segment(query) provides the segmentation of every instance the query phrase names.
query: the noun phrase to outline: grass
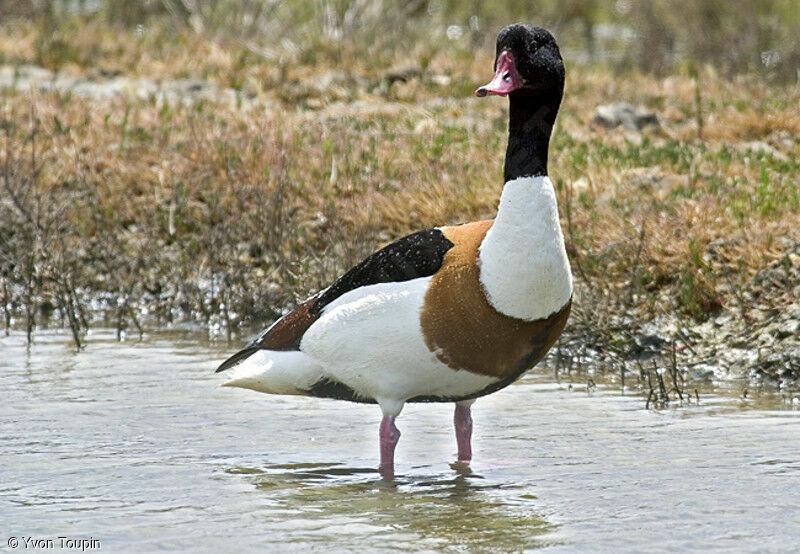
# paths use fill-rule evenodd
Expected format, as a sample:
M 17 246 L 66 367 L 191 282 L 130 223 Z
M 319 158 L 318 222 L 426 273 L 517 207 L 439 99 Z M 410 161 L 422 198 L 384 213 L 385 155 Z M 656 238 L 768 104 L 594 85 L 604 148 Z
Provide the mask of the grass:
M 188 317 L 230 337 L 243 326 L 267 323 L 299 299 L 319 289 L 377 247 L 415 229 L 493 217 L 501 189 L 507 101 L 471 98 L 471 89 L 490 78 L 491 48 L 421 48 L 398 55 L 383 65 L 321 49 L 318 55 L 258 56 L 250 46 L 156 23 L 143 30 L 120 28 L 96 18 L 74 18 L 47 33 L 35 20 L 6 25 L 0 35 L 0 56 L 12 64 L 35 63 L 82 75 L 96 70 L 166 79 L 201 78 L 241 91 L 249 100 L 231 103 L 146 101 L 133 99 L 91 100 L 58 93 L 3 92 L 0 124 L 0 282 L 7 329 L 21 316 L 30 331 L 53 312 L 72 329 L 78 345 L 94 314 L 101 313 L 121 331 L 140 327 L 146 317 L 165 324 Z M 555 183 L 578 290 L 571 331 L 623 351 L 638 325 L 667 315 L 696 323 L 726 310 L 748 317 L 747 293 L 760 285 L 757 276 L 800 244 L 800 161 L 800 89 L 793 85 L 768 84 L 755 72 L 728 78 L 707 67 L 658 77 L 633 70 L 620 75 L 603 66 L 569 63 L 565 98 L 551 145 L 550 171 Z M 599 127 L 591 122 L 596 105 L 621 100 L 644 106 L 658 113 L 662 125 L 637 132 Z M 779 309 L 788 301 L 785 294 L 758 294 L 758 309 Z M 392 77 L 402 66 L 416 68 L 403 79 Z

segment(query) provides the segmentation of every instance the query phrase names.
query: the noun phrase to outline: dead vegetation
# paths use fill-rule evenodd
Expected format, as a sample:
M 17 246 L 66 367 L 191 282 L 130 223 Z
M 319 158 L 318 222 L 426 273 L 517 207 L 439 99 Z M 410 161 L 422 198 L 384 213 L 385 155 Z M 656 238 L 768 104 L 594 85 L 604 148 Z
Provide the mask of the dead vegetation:
M 504 101 L 471 99 L 471 89 L 489 75 L 491 47 L 439 37 L 404 53 L 387 47 L 375 60 L 355 56 L 359 42 L 339 40 L 310 47 L 284 43 L 267 53 L 257 43 L 231 40 L 224 32 L 209 36 L 209 13 L 202 32 L 170 18 L 191 16 L 175 12 L 167 17 L 150 14 L 142 30 L 96 17 L 70 18 L 52 28 L 31 17 L 3 27 L 0 58 L 11 64 L 36 63 L 96 79 L 120 73 L 167 79 L 206 79 L 241 92 L 246 101 L 219 103 L 191 97 L 176 102 L 120 96 L 99 100 L 63 92 L 3 91 L 0 160 L 0 292 L 6 330 L 19 321 L 30 332 L 53 313 L 71 330 L 79 346 L 86 328 L 99 314 L 121 334 L 151 321 L 166 325 L 186 318 L 201 321 L 211 333 L 230 336 L 244 325 L 264 325 L 300 298 L 318 289 L 373 249 L 413 229 L 492 217 L 500 191 L 506 120 Z M 617 75 L 602 64 L 570 63 L 566 96 L 551 145 L 550 171 L 557 186 L 563 222 L 578 289 L 569 335 L 596 353 L 629 360 L 654 320 L 673 321 L 667 340 L 680 346 L 679 367 L 689 365 L 695 326 L 733 313 L 743 326 L 758 326 L 765 313 L 795 305 L 799 294 L 794 249 L 800 241 L 800 123 L 798 87 L 769 81 L 758 71 L 731 76 L 701 64 L 660 77 L 631 70 Z M 659 124 L 636 131 L 600 127 L 591 121 L 595 106 L 623 100 L 657 113 Z M 782 260 L 789 264 L 783 289 L 764 276 Z M 333 15 L 333 28 L 346 24 Z M 784 339 L 797 341 L 799 329 Z

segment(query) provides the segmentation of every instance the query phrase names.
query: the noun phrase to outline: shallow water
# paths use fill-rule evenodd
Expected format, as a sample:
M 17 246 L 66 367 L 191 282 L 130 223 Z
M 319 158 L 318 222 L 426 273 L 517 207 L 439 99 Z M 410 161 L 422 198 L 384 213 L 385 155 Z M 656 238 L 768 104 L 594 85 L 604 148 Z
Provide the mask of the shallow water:
M 119 344 L 111 333 L 95 333 L 84 352 L 75 353 L 66 334 L 40 332 L 29 354 L 21 334 L 0 338 L 0 528 L 2 549 L 9 537 L 96 538 L 106 551 L 191 550 L 371 551 L 398 550 L 518 551 L 538 548 L 561 551 L 665 551 L 708 549 L 769 552 L 793 550 L 800 542 L 800 408 L 775 393 L 742 398 L 738 387 L 701 390 L 700 405 L 659 411 L 645 410 L 643 396 L 600 384 L 592 394 L 582 384 L 555 383 L 549 370 L 530 374 L 517 384 L 475 403 L 474 461 L 471 470 L 450 468 L 455 455 L 450 405 L 408 405 L 397 424 L 403 433 L 397 452 L 397 482 L 383 483 L 376 472 L 378 408 L 326 400 L 271 396 L 215 386 L 222 380 L 212 369 L 234 347 L 209 345 L 193 336 L 159 334 Z

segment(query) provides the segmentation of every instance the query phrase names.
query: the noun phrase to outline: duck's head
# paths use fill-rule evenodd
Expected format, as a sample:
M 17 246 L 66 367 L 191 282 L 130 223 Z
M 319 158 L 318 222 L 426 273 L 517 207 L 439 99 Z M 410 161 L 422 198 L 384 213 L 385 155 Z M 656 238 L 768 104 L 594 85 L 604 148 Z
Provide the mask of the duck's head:
M 529 94 L 539 94 L 546 91 L 556 92 L 560 97 L 564 84 L 564 64 L 554 37 L 546 29 L 528 25 L 515 24 L 505 27 L 497 37 L 496 55 L 494 64 L 495 74 L 492 81 L 476 90 L 475 95 L 481 97 L 491 94 L 505 96 L 511 94 L 518 96 Z

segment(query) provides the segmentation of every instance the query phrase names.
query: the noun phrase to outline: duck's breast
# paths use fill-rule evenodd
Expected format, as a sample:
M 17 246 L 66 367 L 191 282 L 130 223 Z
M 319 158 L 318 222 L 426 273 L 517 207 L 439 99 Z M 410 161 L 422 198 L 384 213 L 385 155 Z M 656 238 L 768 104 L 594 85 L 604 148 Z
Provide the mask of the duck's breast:
M 515 318 L 531 321 L 547 318 L 560 311 L 572 296 L 572 276 L 560 225 L 555 191 L 548 176 L 515 178 L 505 184 L 494 223 L 480 244 L 478 258 L 481 283 L 491 305 L 502 313 Z
M 446 254 L 441 269 L 431 278 L 420 316 L 423 335 L 426 345 L 444 364 L 453 369 L 495 377 L 502 380 L 514 378 L 537 363 L 546 353 L 560 334 L 566 322 L 570 306 L 569 298 L 559 311 L 537 320 L 527 321 L 503 314 L 490 304 L 480 279 L 479 248 L 487 233 L 493 225 L 493 221 L 483 221 L 443 229 L 444 234 L 455 245 Z

